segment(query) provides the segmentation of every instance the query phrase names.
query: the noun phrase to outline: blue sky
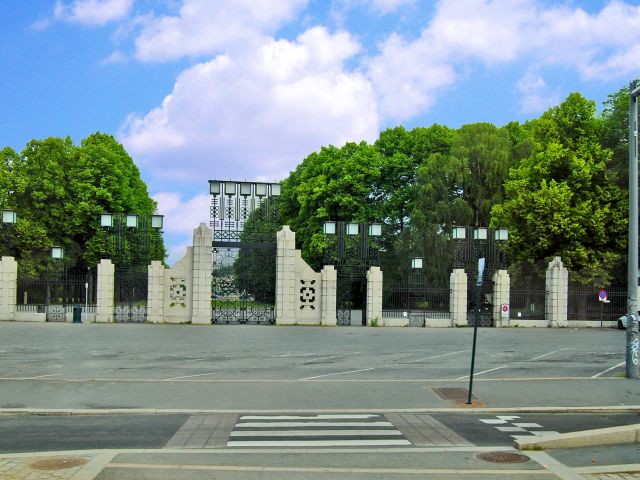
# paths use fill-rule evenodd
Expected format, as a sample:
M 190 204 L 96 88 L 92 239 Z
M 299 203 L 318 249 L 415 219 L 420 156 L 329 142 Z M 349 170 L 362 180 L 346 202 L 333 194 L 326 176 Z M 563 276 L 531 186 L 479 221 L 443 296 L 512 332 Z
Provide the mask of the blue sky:
M 0 143 L 21 150 L 29 139 L 69 135 L 77 142 L 96 130 L 113 134 L 130 152 L 165 217 L 166 236 L 173 262 L 182 255 L 198 222 L 208 222 L 208 178 L 280 181 L 308 154 L 327 144 L 342 145 L 347 141 L 374 140 L 382 129 L 400 124 L 409 128 L 439 123 L 454 127 L 479 120 L 501 124 L 534 118 L 576 90 L 600 104 L 607 96 L 640 75 L 640 1 L 451 0 L 35 0 L 31 1 L 5 0 L 0 3 L 0 43 L 2 107 L 0 111 Z

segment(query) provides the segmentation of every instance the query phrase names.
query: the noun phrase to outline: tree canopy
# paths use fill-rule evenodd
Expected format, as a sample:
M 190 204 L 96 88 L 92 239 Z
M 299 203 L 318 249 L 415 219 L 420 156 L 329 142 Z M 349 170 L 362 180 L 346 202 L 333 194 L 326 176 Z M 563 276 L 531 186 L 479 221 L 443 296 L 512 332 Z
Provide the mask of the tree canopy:
M 612 183 L 606 168 L 612 153 L 600 144 L 601 124 L 595 115 L 595 103 L 584 98 L 578 93 L 573 93 L 560 105 L 550 109 L 533 122 L 532 154 L 510 171 L 509 177 L 505 183 L 506 199 L 504 203 L 495 205 L 492 211 L 492 225 L 510 228 L 508 251 L 510 258 L 517 262 L 527 262 L 559 255 L 568 267 L 586 281 L 606 278 L 625 247 L 627 224 L 626 194 Z
M 79 146 L 74 145 L 70 138 L 51 137 L 40 140 L 30 140 L 19 155 L 8 147 L 1 150 L 3 175 L 0 181 L 0 202 L 4 208 L 13 208 L 19 213 L 15 231 L 15 253 L 22 273 L 32 274 L 46 267 L 50 261 L 48 249 L 53 245 L 61 245 L 66 249 L 64 262 L 67 267 L 85 268 L 98 262 L 101 255 L 106 253 L 104 233 L 99 228 L 100 213 L 134 213 L 147 216 L 155 212 L 156 204 L 151 198 L 136 166 L 123 147 L 110 135 L 95 133 L 81 141 Z M 164 246 L 160 253 L 164 259 Z

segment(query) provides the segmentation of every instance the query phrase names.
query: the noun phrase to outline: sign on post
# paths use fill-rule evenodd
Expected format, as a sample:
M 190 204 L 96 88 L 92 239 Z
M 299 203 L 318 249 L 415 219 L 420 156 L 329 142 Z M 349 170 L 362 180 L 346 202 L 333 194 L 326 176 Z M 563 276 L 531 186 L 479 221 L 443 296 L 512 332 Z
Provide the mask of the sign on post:
M 502 304 L 501 307 L 501 316 L 504 318 L 508 318 L 510 309 L 509 308 L 509 304 Z
M 606 290 L 604 289 L 603 289 L 599 292 L 598 299 L 599 301 L 605 303 L 609 303 L 609 302 Z

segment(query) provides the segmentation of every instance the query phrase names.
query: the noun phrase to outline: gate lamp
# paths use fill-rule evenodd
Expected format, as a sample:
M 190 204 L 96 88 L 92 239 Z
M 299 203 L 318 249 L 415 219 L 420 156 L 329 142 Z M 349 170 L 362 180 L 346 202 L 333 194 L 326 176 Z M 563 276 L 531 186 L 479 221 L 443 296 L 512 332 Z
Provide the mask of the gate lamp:
M 64 257 L 64 248 L 60 246 L 53 246 L 51 252 L 51 254 L 52 258 L 57 259 L 63 259 Z
M 6 209 L 8 210 L 2 210 L 2 223 L 11 224 L 15 224 L 17 220 L 17 213 L 13 210 Z
M 464 227 L 454 227 L 452 231 L 452 239 L 465 239 L 466 237 L 466 228 Z
M 327 235 L 335 235 L 336 231 L 336 222 L 330 221 L 325 221 L 323 225 L 323 233 Z
M 372 223 L 370 224 L 369 225 L 369 230 L 368 232 L 370 236 L 381 236 L 382 234 L 382 224 L 376 223 Z
M 417 257 L 412 259 L 411 266 L 412 269 L 422 269 L 423 267 L 423 259 L 419 257 Z

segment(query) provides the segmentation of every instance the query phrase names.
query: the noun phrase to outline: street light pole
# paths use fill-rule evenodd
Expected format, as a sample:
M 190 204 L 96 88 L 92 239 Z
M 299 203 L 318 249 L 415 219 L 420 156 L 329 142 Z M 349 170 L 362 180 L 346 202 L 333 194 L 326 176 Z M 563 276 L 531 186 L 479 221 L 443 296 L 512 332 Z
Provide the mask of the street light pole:
M 640 378 L 640 335 L 638 329 L 638 204 L 638 99 L 640 95 L 640 85 L 635 81 L 631 81 L 629 88 L 629 224 L 628 247 L 628 293 L 627 316 L 626 345 L 626 378 Z

